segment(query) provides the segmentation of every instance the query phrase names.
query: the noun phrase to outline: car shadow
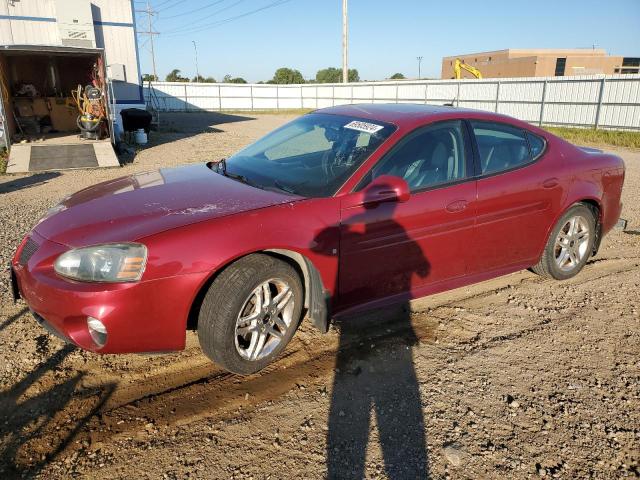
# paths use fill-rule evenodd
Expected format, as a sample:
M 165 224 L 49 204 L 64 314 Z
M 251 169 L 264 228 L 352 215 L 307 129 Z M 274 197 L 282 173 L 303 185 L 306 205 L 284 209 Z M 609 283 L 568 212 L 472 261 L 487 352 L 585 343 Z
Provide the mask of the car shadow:
M 70 378 L 60 374 L 64 371 L 62 363 L 76 347 L 66 345 L 37 366 L 21 380 L 14 384 L 10 389 L 0 392 L 0 478 L 35 477 L 51 461 L 67 448 L 90 418 L 100 411 L 113 392 L 116 384 L 107 384 L 98 391 L 78 393 L 78 389 L 84 376 L 84 372 L 76 372 Z M 72 410 L 69 405 L 78 395 L 83 396 L 76 409 Z M 45 348 L 47 341 L 40 340 L 39 349 Z M 60 382 L 57 377 L 65 377 Z
M 44 184 L 51 180 L 60 176 L 61 172 L 46 172 L 42 173 L 38 173 L 4 182 L 0 184 L 0 194 L 4 194 L 35 186 L 39 186 Z
M 366 316 L 353 316 L 339 320 L 335 324 L 339 331 L 339 345 L 336 359 L 326 445 L 327 479 L 360 479 L 365 477 L 365 462 L 374 414 L 377 426 L 379 442 L 382 451 L 386 476 L 393 479 L 428 478 L 429 472 L 424 420 L 418 380 L 414 367 L 412 347 L 419 342 L 410 320 L 409 293 L 405 293 L 394 309 L 390 319 L 399 336 L 394 346 L 382 352 L 366 341 Z M 368 222 L 366 213 L 356 215 L 318 234 L 314 240 L 314 249 L 321 249 L 329 237 L 340 235 L 340 245 L 365 245 L 372 240 L 370 234 L 384 222 L 384 234 L 401 246 L 406 257 L 402 263 L 414 266 L 384 280 L 373 275 L 361 286 L 348 292 L 344 284 L 351 274 L 348 270 L 338 274 L 336 292 L 330 300 L 332 309 L 350 298 L 374 298 L 380 290 L 375 283 L 383 281 L 392 282 L 396 292 L 409 292 L 416 276 L 425 279 L 430 272 L 430 265 L 418 244 L 410 239 L 405 229 L 393 219 L 394 205 L 387 203 L 380 213 L 374 215 L 377 225 Z M 378 310 L 371 317 L 381 322 L 382 312 Z M 364 224 L 364 230 L 357 228 Z M 345 266 L 341 263 L 339 271 Z

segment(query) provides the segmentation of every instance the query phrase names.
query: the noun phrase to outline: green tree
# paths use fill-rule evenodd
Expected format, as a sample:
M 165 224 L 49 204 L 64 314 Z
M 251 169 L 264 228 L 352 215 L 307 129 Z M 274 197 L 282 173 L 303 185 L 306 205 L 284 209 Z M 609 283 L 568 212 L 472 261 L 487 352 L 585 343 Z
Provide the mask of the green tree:
M 181 71 L 178 69 L 174 69 L 166 76 L 165 81 L 170 82 L 189 82 L 189 78 L 181 76 L 180 73 Z
M 223 82 L 226 83 L 244 84 L 248 83 L 244 78 L 240 77 L 233 77 L 229 74 L 228 74 L 223 78 Z
M 213 77 L 209 76 L 210 77 L 204 77 L 201 75 L 197 75 L 193 77 L 192 82 L 207 83 L 215 83 L 216 81 Z
M 401 73 L 395 73 L 389 78 L 395 80 L 402 79 L 406 79 L 406 77 Z
M 319 70 L 316 74 L 316 81 L 319 83 L 338 83 L 342 82 L 342 69 L 331 67 Z M 357 69 L 348 69 L 348 82 L 356 82 L 360 81 L 359 73 L 358 73 Z
M 152 82 L 158 81 L 158 77 L 156 75 L 150 74 L 143 74 L 142 77 L 142 81 L 143 83 Z
M 299 70 L 283 67 L 278 69 L 277 69 L 271 82 L 277 84 L 301 84 L 305 83 L 304 77 Z

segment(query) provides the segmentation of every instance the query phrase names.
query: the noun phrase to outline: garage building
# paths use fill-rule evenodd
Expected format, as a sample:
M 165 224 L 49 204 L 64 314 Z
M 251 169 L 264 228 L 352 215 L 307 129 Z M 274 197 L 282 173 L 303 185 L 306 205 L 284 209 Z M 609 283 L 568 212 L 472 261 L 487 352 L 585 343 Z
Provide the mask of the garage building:
M 93 166 L 117 166 L 118 162 L 112 147 L 120 119 L 119 111 L 131 107 L 144 108 L 136 36 L 133 0 L 9 0 L 0 4 L 0 144 L 11 150 L 7 172 L 48 170 L 62 168 L 89 168 Z

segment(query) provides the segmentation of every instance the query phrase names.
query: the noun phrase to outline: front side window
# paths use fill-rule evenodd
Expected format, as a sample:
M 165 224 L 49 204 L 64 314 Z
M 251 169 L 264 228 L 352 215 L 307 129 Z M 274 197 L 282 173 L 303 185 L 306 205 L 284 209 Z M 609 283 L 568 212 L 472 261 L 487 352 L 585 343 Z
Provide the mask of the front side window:
M 479 154 L 480 164 L 482 174 L 490 174 L 514 168 L 528 163 L 531 159 L 528 143 L 524 131 L 518 128 L 503 124 L 470 121 L 475 136 Z
M 467 157 L 465 153 L 465 145 L 464 126 L 462 121 L 448 121 L 429 126 L 411 134 L 406 138 L 389 154 L 371 170 L 365 181 L 361 186 L 382 175 L 390 175 L 402 177 L 408 184 L 412 192 L 464 179 L 467 175 Z
M 325 197 L 333 195 L 357 168 L 389 137 L 396 127 L 390 124 L 373 120 L 366 120 L 340 115 L 313 113 L 302 116 L 267 135 L 226 160 L 226 168 L 229 176 L 242 179 L 248 183 L 260 188 L 280 190 L 306 197 Z

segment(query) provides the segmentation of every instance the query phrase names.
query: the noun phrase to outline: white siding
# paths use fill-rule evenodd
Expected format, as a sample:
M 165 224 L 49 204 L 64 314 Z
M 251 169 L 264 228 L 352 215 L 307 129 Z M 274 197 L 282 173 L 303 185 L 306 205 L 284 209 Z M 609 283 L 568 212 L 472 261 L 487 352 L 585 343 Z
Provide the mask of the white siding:
M 90 0 L 93 17 L 96 40 L 96 47 L 104 49 L 107 64 L 121 64 L 125 65 L 126 82 L 113 82 L 116 99 L 121 102 L 140 100 L 140 74 L 134 24 L 134 14 L 131 0 Z M 12 19 L 0 18 L 0 44 L 9 45 L 62 45 L 56 20 L 56 0 L 25 0 L 14 3 L 0 2 L 0 16 L 18 17 Z

